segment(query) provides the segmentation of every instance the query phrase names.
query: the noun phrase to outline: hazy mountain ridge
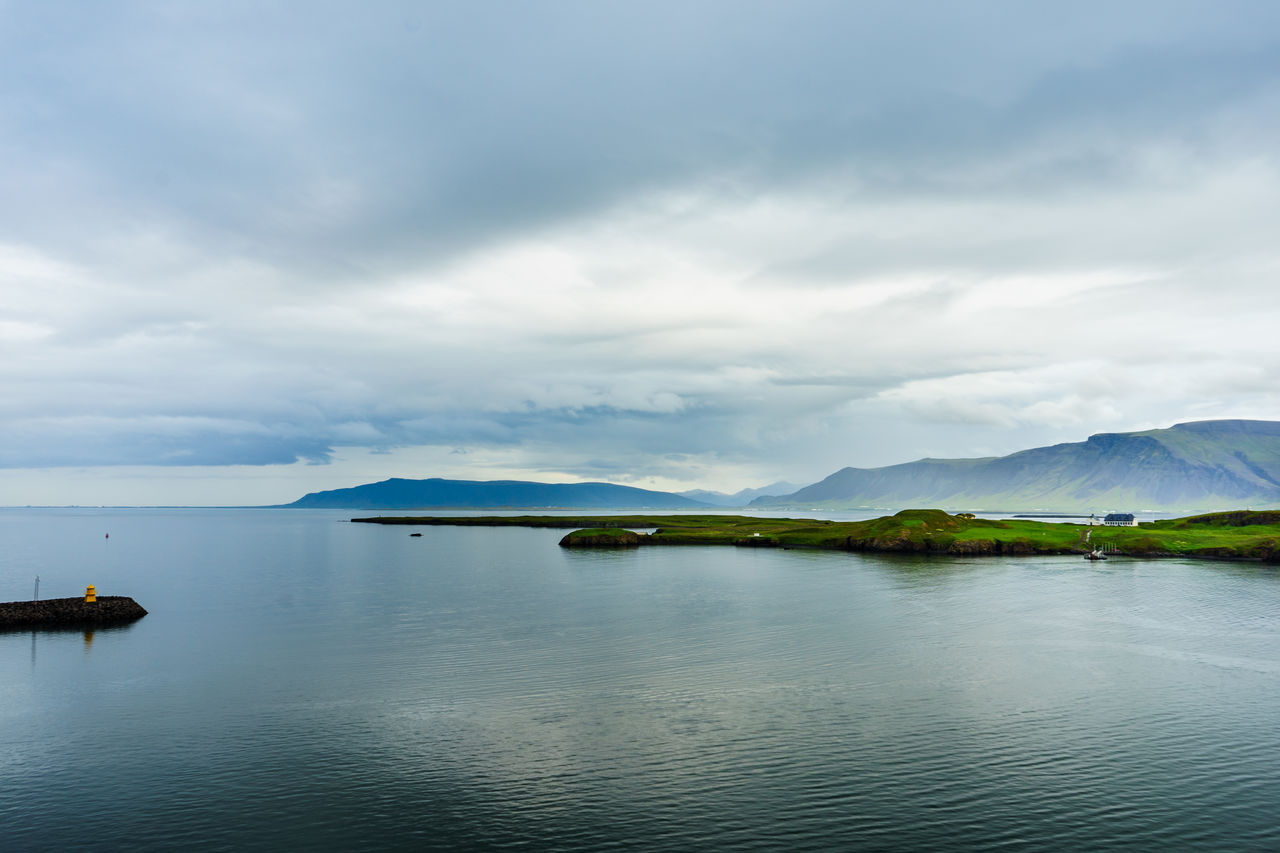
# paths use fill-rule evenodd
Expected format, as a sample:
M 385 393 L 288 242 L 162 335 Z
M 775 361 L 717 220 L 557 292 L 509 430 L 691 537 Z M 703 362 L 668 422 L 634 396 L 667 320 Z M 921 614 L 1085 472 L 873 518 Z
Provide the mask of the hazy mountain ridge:
M 384 481 L 348 488 L 310 493 L 286 506 L 297 508 L 407 509 L 444 508 L 700 508 L 709 504 L 675 494 L 604 483 L 551 484 L 525 481 L 475 481 L 432 478 L 419 480 L 392 478 Z
M 758 488 L 746 488 L 732 494 L 702 489 L 687 490 L 677 493 L 682 496 L 718 506 L 735 507 L 745 506 L 751 501 L 757 498 L 791 494 L 801 487 L 788 482 L 780 481 Z
M 1280 423 L 1269 421 L 1223 420 L 1182 423 L 1166 429 L 1093 435 L 1086 441 L 1030 449 L 1006 456 L 971 459 L 927 459 L 874 469 L 845 468 L 788 496 L 754 500 L 751 506 L 895 507 L 932 506 L 975 509 L 1044 509 L 1102 511 L 1108 509 L 1222 509 L 1246 506 L 1280 506 Z

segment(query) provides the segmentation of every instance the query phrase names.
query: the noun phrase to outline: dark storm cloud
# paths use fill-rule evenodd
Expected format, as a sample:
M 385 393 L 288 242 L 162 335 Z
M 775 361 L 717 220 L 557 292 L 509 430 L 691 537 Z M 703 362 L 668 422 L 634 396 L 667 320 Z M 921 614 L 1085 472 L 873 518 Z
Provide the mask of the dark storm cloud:
M 882 193 L 982 181 L 980 164 L 1054 132 L 1098 133 L 1100 150 L 1034 166 L 1033 174 L 1000 176 L 1014 189 L 1054 171 L 1074 183 L 1083 171 L 1105 181 L 1123 166 L 1124 150 L 1106 150 L 1108 139 L 1175 132 L 1274 81 L 1276 47 L 1260 40 L 1280 14 L 1267 4 L 1236 5 L 1237 27 L 1222 7 L 1184 3 L 1171 24 L 1169 4 L 1079 4 L 1052 12 L 1018 3 L 929 4 L 913 14 L 879 3 L 511 4 L 228 4 L 201 8 L 136 4 L 8 9 L 4 58 L 7 163 L 23 203 L 7 205 L 6 231 L 70 243 L 66 225 L 96 221 L 91 235 L 158 222 L 213 250 L 233 250 L 349 281 L 370 267 L 447 256 L 520 230 L 607 207 L 635 192 L 729 177 L 763 192 L 775 181 L 821 176 L 839 163 L 857 171 L 859 187 Z

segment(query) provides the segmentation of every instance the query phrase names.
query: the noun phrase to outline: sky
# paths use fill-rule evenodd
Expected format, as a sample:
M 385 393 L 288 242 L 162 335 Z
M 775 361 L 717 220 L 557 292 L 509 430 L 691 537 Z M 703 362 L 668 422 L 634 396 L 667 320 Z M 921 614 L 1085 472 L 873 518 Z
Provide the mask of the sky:
M 649 488 L 734 491 L 782 480 L 807 485 L 845 466 L 874 467 L 929 457 L 989 456 L 1088 436 L 1214 418 L 1279 419 L 1280 3 L 1220 1 L 788 2 L 314 2 L 0 2 L 0 505 L 242 505 L 290 502 L 305 493 L 401 476 L 612 482 Z

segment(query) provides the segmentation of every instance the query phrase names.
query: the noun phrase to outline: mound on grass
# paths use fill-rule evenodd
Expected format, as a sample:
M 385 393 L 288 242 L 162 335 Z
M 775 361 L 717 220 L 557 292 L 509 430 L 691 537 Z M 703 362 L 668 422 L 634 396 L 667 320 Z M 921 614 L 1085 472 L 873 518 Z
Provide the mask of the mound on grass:
M 614 528 L 590 528 L 572 531 L 560 540 L 559 546 L 569 548 L 581 547 L 604 548 L 634 548 L 640 546 L 640 535 L 630 530 Z

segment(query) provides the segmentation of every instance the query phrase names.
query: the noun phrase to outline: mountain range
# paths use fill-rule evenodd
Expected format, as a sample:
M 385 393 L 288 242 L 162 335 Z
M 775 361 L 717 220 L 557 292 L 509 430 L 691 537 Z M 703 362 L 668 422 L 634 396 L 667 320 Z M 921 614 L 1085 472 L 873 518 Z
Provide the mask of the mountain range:
M 1092 435 L 1085 441 L 1030 449 L 997 458 L 928 459 L 871 469 L 845 468 L 803 489 L 784 483 L 728 494 L 698 490 L 678 494 L 603 483 L 553 484 L 522 481 L 481 481 L 395 478 L 376 483 L 308 494 L 288 507 L 375 509 L 619 508 L 638 509 L 689 509 L 748 505 L 753 508 L 894 509 L 927 507 L 955 510 L 1102 512 L 1113 510 L 1210 511 L 1224 509 L 1280 507 L 1280 421 L 1218 420 L 1182 423 L 1166 429 Z
M 1182 423 L 1166 429 L 1092 435 L 1085 441 L 1031 449 L 1000 457 L 960 459 L 926 459 L 874 469 L 845 468 L 790 495 L 754 499 L 752 507 L 894 508 L 913 507 L 1002 510 L 1106 511 L 1110 509 L 1207 510 L 1280 506 L 1280 423 L 1271 421 L 1221 420 Z
M 743 507 L 756 498 L 790 494 L 801 488 L 794 484 L 780 481 L 760 488 L 747 488 L 731 494 L 721 492 L 698 489 L 679 492 L 681 496 L 712 505 L 726 507 Z
M 417 480 L 392 478 L 384 481 L 348 488 L 310 493 L 285 507 L 298 508 L 402 509 L 591 508 L 680 509 L 705 507 L 709 504 L 671 493 L 603 483 L 552 484 L 521 481 L 474 481 L 434 478 Z

